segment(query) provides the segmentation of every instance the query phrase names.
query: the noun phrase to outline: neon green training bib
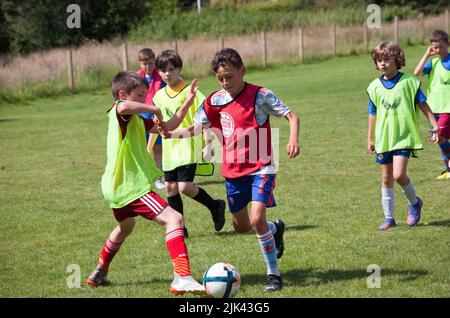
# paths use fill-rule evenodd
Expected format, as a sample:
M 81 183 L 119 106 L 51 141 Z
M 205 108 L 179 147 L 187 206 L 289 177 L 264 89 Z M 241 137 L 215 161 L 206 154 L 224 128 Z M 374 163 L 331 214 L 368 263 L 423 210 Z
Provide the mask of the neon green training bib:
M 145 126 L 143 120 L 137 115 L 132 115 L 127 125 L 125 137 L 123 139 L 116 112 L 117 102 L 110 110 L 108 114 L 109 118 L 107 141 L 107 164 L 101 182 L 102 191 L 105 199 L 109 204 L 111 208 L 121 208 L 141 197 L 153 189 L 154 182 L 163 175 L 157 167 L 153 159 L 147 151 L 146 146 Z
M 203 144 L 203 139 L 202 134 L 194 137 L 178 139 L 162 139 L 162 170 L 167 172 L 175 169 L 180 166 L 197 163 L 196 175 L 212 175 L 214 170 L 212 163 L 204 163 L 202 154 Z M 166 88 L 161 89 L 154 95 L 153 103 L 161 109 L 165 122 L 174 116 L 186 99 L 190 91 L 191 85 L 188 85 L 176 95 L 172 97 L 167 94 Z M 196 96 L 185 117 L 178 128 L 183 128 L 188 127 L 194 124 L 194 117 L 197 110 L 201 105 L 205 97 L 201 92 L 197 91 Z
M 379 78 L 375 79 L 369 86 L 367 90 L 370 98 L 377 108 L 377 114 L 375 132 L 375 148 L 377 153 L 382 153 L 402 149 L 422 149 L 423 147 L 419 133 L 418 121 L 418 109 L 415 104 L 415 96 L 420 85 L 420 80 L 416 77 L 410 74 L 404 73 L 394 87 L 390 89 L 385 88 Z
M 443 66 L 441 61 L 439 57 L 432 58 L 432 68 L 429 76 L 428 97 L 427 101 L 433 113 L 439 114 L 442 113 L 450 113 L 450 71 Z

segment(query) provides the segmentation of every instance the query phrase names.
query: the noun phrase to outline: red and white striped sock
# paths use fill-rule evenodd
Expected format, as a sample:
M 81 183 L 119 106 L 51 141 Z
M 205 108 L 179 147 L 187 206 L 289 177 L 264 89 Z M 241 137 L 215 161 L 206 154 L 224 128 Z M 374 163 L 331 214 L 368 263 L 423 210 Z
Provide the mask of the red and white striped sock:
M 179 276 L 191 276 L 190 266 L 187 249 L 184 238 L 184 232 L 182 228 L 178 228 L 169 232 L 165 234 L 166 245 L 169 252 L 170 256 L 174 269 L 175 273 Z
M 109 268 L 109 266 L 114 257 L 119 250 L 123 242 L 118 243 L 112 242 L 109 237 L 102 249 L 99 260 L 98 259 L 98 264 L 101 268 L 103 271 L 107 272 Z

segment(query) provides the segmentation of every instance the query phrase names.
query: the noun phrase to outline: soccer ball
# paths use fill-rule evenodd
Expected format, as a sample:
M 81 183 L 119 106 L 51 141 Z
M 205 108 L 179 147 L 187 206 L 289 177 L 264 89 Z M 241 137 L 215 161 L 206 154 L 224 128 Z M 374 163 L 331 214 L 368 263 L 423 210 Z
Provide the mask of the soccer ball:
M 227 263 L 219 262 L 207 268 L 203 276 L 203 284 L 205 288 L 208 295 L 215 298 L 231 298 L 236 294 L 240 287 L 241 282 L 241 278 L 239 273 L 237 269 L 232 265 Z

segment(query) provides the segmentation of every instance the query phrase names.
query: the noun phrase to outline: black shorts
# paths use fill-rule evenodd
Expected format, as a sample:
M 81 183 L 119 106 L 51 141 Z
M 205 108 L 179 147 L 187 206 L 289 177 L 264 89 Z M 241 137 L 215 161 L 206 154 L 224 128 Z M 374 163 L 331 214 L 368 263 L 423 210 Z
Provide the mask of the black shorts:
M 181 166 L 176 168 L 176 169 L 169 171 L 164 171 L 164 178 L 166 182 L 193 182 L 195 175 L 197 164 L 193 163 L 195 164 L 190 164 Z

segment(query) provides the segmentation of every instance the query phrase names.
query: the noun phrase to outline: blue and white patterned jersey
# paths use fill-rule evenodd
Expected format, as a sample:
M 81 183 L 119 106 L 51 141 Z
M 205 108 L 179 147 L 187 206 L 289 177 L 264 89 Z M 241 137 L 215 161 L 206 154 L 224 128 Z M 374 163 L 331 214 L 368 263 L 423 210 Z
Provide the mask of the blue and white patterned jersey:
M 268 120 L 269 116 L 284 117 L 291 111 L 272 91 L 262 87 L 258 92 L 255 103 L 255 109 L 256 119 L 259 125 L 263 125 Z M 229 93 L 224 90 L 220 90 L 213 95 L 211 99 L 212 105 L 216 106 L 225 105 L 232 101 L 233 99 Z M 197 110 L 194 120 L 196 123 L 201 124 L 203 128 L 209 128 L 211 124 L 206 115 L 203 105 Z

